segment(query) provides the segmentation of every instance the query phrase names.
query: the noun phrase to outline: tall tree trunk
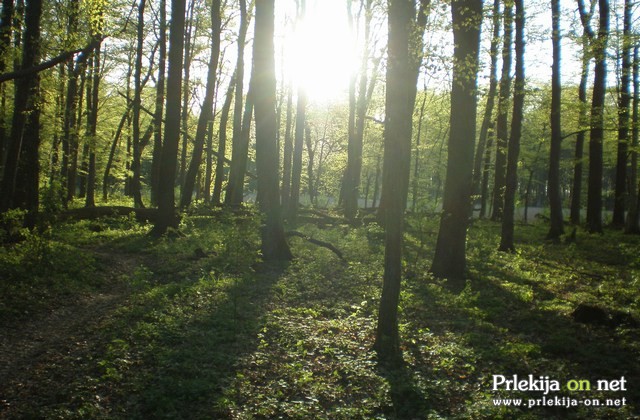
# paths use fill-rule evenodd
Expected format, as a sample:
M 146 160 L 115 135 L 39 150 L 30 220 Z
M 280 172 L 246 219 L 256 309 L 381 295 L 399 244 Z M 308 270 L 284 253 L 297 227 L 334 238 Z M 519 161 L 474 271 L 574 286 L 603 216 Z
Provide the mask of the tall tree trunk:
M 629 183 L 630 184 L 629 207 L 625 229 L 626 233 L 640 234 L 639 199 L 638 168 L 638 153 L 639 139 L 638 114 L 640 90 L 638 46 L 634 46 L 633 65 L 633 95 L 632 118 L 632 136 L 631 159 L 631 167 Z
M 509 136 L 508 131 L 509 98 L 511 89 L 512 39 L 513 5 L 509 0 L 504 7 L 504 36 L 502 56 L 503 62 L 498 103 L 498 111 L 496 127 L 496 154 L 494 168 L 494 180 L 492 214 L 491 219 L 497 221 L 502 220 L 504 205 L 504 192 L 506 180 L 506 164 L 507 144 Z
M 581 76 L 578 90 L 579 102 L 579 126 L 580 130 L 577 134 L 576 141 L 573 168 L 574 166 L 573 184 L 571 194 L 571 199 L 570 220 L 573 225 L 579 225 L 580 223 L 583 169 L 584 165 L 583 160 L 583 154 L 585 138 L 585 133 L 584 129 L 588 123 L 587 108 L 588 110 L 587 97 L 587 90 L 589 66 L 588 41 L 586 34 L 583 34 L 583 52 Z
M 252 79 L 253 87 L 255 91 L 256 149 L 256 159 L 260 208 L 265 215 L 264 225 L 261 230 L 262 240 L 261 248 L 263 257 L 266 261 L 289 260 L 293 257 L 285 238 L 282 220 L 278 182 L 278 168 L 279 164 L 277 142 L 276 109 L 276 90 L 274 36 L 274 0 L 262 0 L 256 3 Z
M 408 75 L 412 84 L 417 84 L 420 67 L 422 63 L 424 46 L 423 39 L 431 3 L 431 0 L 420 0 L 418 11 L 415 17 L 415 21 L 412 22 L 410 46 L 411 52 L 409 59 L 409 66 L 410 70 Z M 386 165 L 383 169 L 383 185 L 380 202 L 377 214 L 377 218 L 380 223 L 384 223 L 386 208 L 388 202 L 387 193 L 384 188 L 386 174 L 385 171 Z M 410 89 L 408 100 L 413 111 L 417 94 L 417 89 Z M 385 155 L 384 159 L 387 160 L 386 154 L 387 150 L 385 147 Z
M 141 95 L 142 85 L 141 83 L 144 34 L 144 13 L 146 5 L 146 0 L 140 0 L 138 3 L 138 13 L 136 47 L 136 52 L 134 68 L 134 90 L 132 116 L 132 149 L 133 153 L 131 167 L 132 174 L 131 183 L 131 193 L 133 197 L 135 207 L 140 208 L 144 207 L 141 194 L 141 164 L 140 129 Z
M 11 44 L 12 25 L 14 9 L 14 4 L 13 0 L 2 0 L 2 9 L 0 19 L 0 73 L 4 73 L 7 67 L 9 56 L 8 52 Z M 8 139 L 6 134 L 7 130 L 6 123 L 6 115 L 7 111 L 6 106 L 6 84 L 0 84 L 0 174 L 4 164 L 6 152 L 8 147 Z
M 182 107 L 182 140 L 179 169 L 179 176 L 177 180 L 177 185 L 183 185 L 186 173 L 186 166 L 189 141 L 189 104 L 191 97 L 191 66 L 195 44 L 193 39 L 197 31 L 197 17 L 194 22 L 195 7 L 196 8 L 195 0 L 190 0 L 187 12 L 188 16 L 186 24 L 184 62 L 184 73 L 182 97 L 183 102 Z
M 477 98 L 476 97 L 480 31 L 482 19 L 482 0 L 453 0 L 452 5 L 452 16 L 454 40 L 454 61 L 451 97 L 451 115 L 446 177 L 443 201 L 443 208 L 433 264 L 431 269 L 435 276 L 447 279 L 452 290 L 461 291 L 465 285 L 466 255 L 466 235 L 469 222 L 469 207 L 471 203 L 472 177 L 476 127 Z M 459 115 L 465 115 L 465 119 L 460 119 Z
M 7 150 L 6 163 L 0 187 L 0 212 L 19 207 L 26 209 L 28 213 L 25 223 L 25 227 L 34 227 L 38 206 L 38 173 L 39 124 L 38 93 L 39 79 L 37 74 L 31 74 L 16 80 L 13 115 L 11 130 L 10 144 Z M 33 0 L 28 2 L 25 9 L 25 21 L 24 40 L 20 68 L 24 69 L 32 67 L 39 61 L 40 51 L 40 23 L 42 12 L 42 0 Z M 19 191 L 18 182 L 21 177 L 26 184 Z
M 306 106 L 307 100 L 305 91 L 301 86 L 298 90 L 298 94 L 296 112 L 293 157 L 291 181 L 291 192 L 289 202 L 289 206 L 287 214 L 287 219 L 292 225 L 296 224 L 300 193 L 302 166 L 302 160 L 304 145 L 304 129 L 306 118 Z
M 560 184 L 560 165 L 562 141 L 561 112 L 561 70 L 560 66 L 561 60 L 561 40 L 560 17 L 560 5 L 559 0 L 551 0 L 552 18 L 552 47 L 553 53 L 552 76 L 552 93 L 550 118 L 551 134 L 551 139 L 548 178 L 548 193 L 550 208 L 550 228 L 547 234 L 547 239 L 556 240 L 564 233 L 564 225 L 562 209 L 562 202 Z
M 297 99 L 293 157 L 291 183 L 291 189 L 288 209 L 285 209 L 288 222 L 294 226 L 296 226 L 299 203 L 302 168 L 302 160 L 304 145 L 304 131 L 306 120 L 306 115 L 307 97 L 303 86 L 299 85 L 297 92 Z M 298 4 L 298 11 L 297 18 L 299 21 L 303 20 L 306 13 L 306 0 L 300 0 Z
M 159 5 L 159 38 L 158 42 L 159 46 L 158 71 L 156 86 L 154 121 L 155 126 L 154 137 L 154 145 L 152 158 L 150 187 L 151 191 L 151 202 L 154 206 L 158 204 L 157 198 L 159 186 L 159 172 L 162 144 L 162 123 L 164 110 L 166 61 L 167 48 L 166 29 L 167 24 L 166 13 L 166 0 L 160 0 Z
M 158 191 L 158 217 L 151 233 L 157 236 L 164 234 L 169 227 L 177 228 L 178 222 L 175 212 L 174 184 L 177 171 L 177 156 L 180 137 L 180 106 L 182 79 L 182 70 L 184 46 L 185 4 L 184 0 L 171 0 L 171 21 L 170 26 L 168 64 L 166 118 L 164 136 L 159 172 L 160 187 Z
M 236 69 L 231 79 L 224 103 L 221 111 L 218 140 L 217 158 L 215 170 L 215 178 L 213 192 L 211 202 L 215 205 L 219 205 L 221 202 L 221 196 L 224 177 L 224 158 L 226 154 L 227 128 L 231 105 L 234 97 L 234 93 L 236 78 L 238 77 Z
M 493 141 L 495 136 L 495 122 L 489 129 L 485 148 L 480 191 L 480 196 L 481 204 L 479 218 L 483 219 L 491 209 L 487 209 L 487 203 L 489 199 L 489 179 L 491 172 L 491 161 Z
M 247 166 L 251 124 L 254 105 L 254 98 L 252 81 L 250 80 L 245 102 L 245 106 L 242 121 L 242 131 L 237 145 L 233 145 L 229 182 L 225 196 L 225 205 L 237 206 L 242 203 L 244 195 L 244 180 Z
M 221 16 L 220 5 L 220 0 L 213 0 L 211 8 L 211 32 L 212 36 L 210 57 L 208 65 L 208 70 L 205 94 L 198 121 L 192 157 L 188 170 L 185 176 L 181 198 L 181 208 L 184 209 L 190 205 L 196 178 L 201 164 L 207 128 L 209 122 L 213 117 L 213 105 L 216 82 L 217 69 L 220 53 Z M 218 162 L 218 166 L 223 164 L 224 155 L 219 157 Z
M 249 141 L 249 133 L 253 108 L 249 93 L 247 93 L 247 103 L 243 104 L 244 92 L 244 56 L 247 30 L 250 22 L 250 10 L 247 10 L 246 0 L 240 0 L 240 25 L 237 44 L 238 51 L 236 65 L 236 77 L 233 123 L 232 152 L 232 161 L 230 165 L 229 176 L 229 180 L 225 196 L 225 204 L 237 206 L 243 201 L 244 185 L 244 179 L 245 175 Z
M 315 148 L 312 143 L 311 136 L 311 130 L 309 124 L 306 124 L 305 129 L 305 142 L 307 150 L 308 159 L 307 160 L 307 189 L 311 205 L 317 205 L 315 198 L 314 176 L 313 175 L 315 155 Z
M 606 51 L 609 27 L 609 5 L 608 0 L 599 0 L 599 25 L 597 39 L 592 45 L 595 59 L 595 71 L 591 110 L 589 152 L 588 196 L 587 201 L 587 225 L 590 233 L 602 233 L 602 202 L 603 170 L 603 140 L 604 108 L 606 89 Z
M 515 79 L 515 87 L 511 131 L 509 140 L 507 161 L 505 193 L 504 212 L 502 221 L 501 242 L 499 247 L 500 251 L 514 251 L 514 221 L 515 205 L 518 182 L 517 173 L 523 117 L 525 89 L 525 75 L 524 64 L 525 42 L 524 36 L 525 12 L 522 0 L 515 0 L 515 26 L 516 30 L 515 45 L 516 60 Z
M 364 136 L 366 111 L 368 107 L 367 96 L 367 78 L 370 49 L 370 39 L 371 23 L 373 16 L 373 0 L 367 0 L 364 4 L 365 21 L 364 24 L 364 45 L 359 76 L 358 91 L 358 95 L 354 105 L 351 98 L 350 100 L 350 107 L 355 106 L 355 125 L 349 134 L 347 165 L 343 182 L 344 199 L 343 203 L 346 218 L 353 221 L 357 215 L 362 163 L 362 156 Z M 350 124 L 353 111 L 350 110 Z M 350 87 L 350 97 L 353 96 Z
M 635 3 L 629 0 L 625 0 L 623 21 L 621 78 L 618 106 L 618 136 L 615 186 L 613 215 L 611 225 L 617 228 L 623 228 L 625 224 L 625 211 L 627 207 L 628 191 L 628 169 L 630 106 L 631 99 L 630 88 L 631 67 L 632 67 L 631 59 L 632 37 L 631 30 L 632 8 Z
M 90 146 L 89 165 L 89 169 L 87 179 L 87 192 L 85 204 L 86 207 L 95 207 L 96 162 L 97 132 L 100 80 L 101 78 L 101 45 L 100 44 L 94 49 L 93 60 L 92 80 L 88 81 L 92 88 L 92 93 L 91 97 L 86 99 L 91 103 L 90 109 L 91 111 L 87 116 L 87 123 Z M 95 40 L 102 38 L 103 13 L 100 9 L 98 16 L 98 32 L 92 35 Z
M 124 114 L 123 114 L 114 134 L 112 142 L 103 177 L 103 186 L 102 195 L 103 201 L 106 201 L 108 197 L 108 190 L 110 178 L 110 174 L 118 144 L 120 138 L 125 124 L 129 116 L 131 109 L 132 102 L 130 102 Z
M 426 82 L 423 91 L 423 95 L 418 118 L 418 124 L 416 136 L 416 146 L 414 154 L 414 160 L 412 184 L 412 201 L 411 208 L 412 212 L 416 212 L 418 198 L 419 176 L 419 166 L 421 153 L 420 152 L 422 130 L 424 119 L 427 95 Z M 369 182 L 367 178 L 367 191 Z M 366 197 L 365 199 L 365 209 L 366 207 Z
M 479 136 L 478 144 L 474 162 L 473 183 L 473 194 L 480 194 L 481 190 L 481 182 L 483 177 L 484 171 L 488 170 L 487 166 L 482 163 L 486 161 L 485 150 L 490 149 L 491 144 L 488 144 L 489 132 L 492 125 L 493 117 L 493 111 L 498 84 L 497 70 L 498 54 L 498 48 L 500 40 L 500 0 L 494 0 L 492 12 L 493 31 L 490 46 L 490 80 L 485 109 Z M 483 203 L 486 207 L 486 199 L 483 195 L 480 200 L 485 200 L 481 205 L 481 210 Z M 484 217 L 484 213 L 480 216 Z
M 293 113 L 293 90 L 291 84 L 289 84 L 287 99 L 287 105 L 283 151 L 283 171 L 282 176 L 281 199 L 282 208 L 287 209 L 289 205 L 291 180 L 293 145 L 292 133 Z
M 413 104 L 410 104 L 411 90 L 416 90 L 415 84 L 410 85 L 411 64 L 409 46 L 411 37 L 410 32 L 415 12 L 415 2 L 411 0 L 390 0 L 388 4 L 388 56 L 385 110 L 383 192 L 386 198 L 384 215 L 385 235 L 385 246 L 383 288 L 380 302 L 375 344 L 379 359 L 383 364 L 395 364 L 401 361 L 398 325 L 398 305 L 402 272 L 402 240 L 404 225 L 404 213 L 407 199 L 409 178 Z

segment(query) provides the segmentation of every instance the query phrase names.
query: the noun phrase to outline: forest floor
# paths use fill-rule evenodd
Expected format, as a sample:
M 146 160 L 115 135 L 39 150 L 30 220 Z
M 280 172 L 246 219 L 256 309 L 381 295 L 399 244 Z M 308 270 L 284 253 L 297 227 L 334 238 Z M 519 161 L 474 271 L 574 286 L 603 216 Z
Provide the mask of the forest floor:
M 150 418 L 291 419 L 564 418 L 634 418 L 640 415 L 640 238 L 609 231 L 598 237 L 578 231 L 575 243 L 545 243 L 545 226 L 517 226 L 517 253 L 498 253 L 499 225 L 480 221 L 469 229 L 469 286 L 460 294 L 453 294 L 428 273 L 438 221 L 430 218 L 411 218 L 406 236 L 405 270 L 400 309 L 400 327 L 405 366 L 393 372 L 379 368 L 372 348 L 381 283 L 383 231 L 377 226 L 298 227 L 305 234 L 334 244 L 346 255 L 343 263 L 332 252 L 294 237 L 291 244 L 297 259 L 285 266 L 268 266 L 259 262 L 256 218 L 220 213 L 212 217 L 190 216 L 182 223 L 181 233 L 154 240 L 147 235 L 149 228 L 125 217 L 59 224 L 19 243 L 0 247 L 0 418 Z M 493 389 L 494 375 L 559 381 L 561 391 L 537 391 Z M 598 379 L 620 389 L 623 376 L 625 390 L 597 390 Z M 521 399 L 523 407 L 506 406 L 503 399 Z M 569 391 L 575 380 L 584 389 Z

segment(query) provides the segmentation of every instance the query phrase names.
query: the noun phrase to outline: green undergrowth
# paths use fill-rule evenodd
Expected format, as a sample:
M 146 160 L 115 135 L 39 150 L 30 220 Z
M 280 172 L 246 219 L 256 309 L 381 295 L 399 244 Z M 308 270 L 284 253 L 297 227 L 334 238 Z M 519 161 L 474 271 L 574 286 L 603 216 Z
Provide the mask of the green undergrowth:
M 450 293 L 442 280 L 433 279 L 428 270 L 437 234 L 437 219 L 411 218 L 407 225 L 403 287 L 399 309 L 404 368 L 392 371 L 379 368 L 372 350 L 382 280 L 383 230 L 374 224 L 359 228 L 302 226 L 298 229 L 311 237 L 333 244 L 344 253 L 345 263 L 329 250 L 296 237 L 290 240 L 296 259 L 287 265 L 271 266 L 260 262 L 257 218 L 218 212 L 212 215 L 186 217 L 178 233 L 154 240 L 147 235 L 148 228 L 126 218 L 73 223 L 54 228 L 47 242 L 87 257 L 86 268 L 78 271 L 78 279 L 88 279 L 106 256 L 131 259 L 133 270 L 118 274 L 118 281 L 127 285 L 128 297 L 113 313 L 103 319 L 94 334 L 89 357 L 72 367 L 75 379 L 58 390 L 56 404 L 46 399 L 21 414 L 47 418 L 394 419 L 628 418 L 639 413 L 640 347 L 637 323 L 608 326 L 576 323 L 571 314 L 580 303 L 640 319 L 639 279 L 640 275 L 640 238 L 610 232 L 598 237 L 578 231 L 575 244 L 544 242 L 545 226 L 516 226 L 516 253 L 498 253 L 499 224 L 477 221 L 468 232 L 469 283 L 460 295 Z M 564 386 L 570 379 L 611 380 L 627 378 L 627 392 L 562 390 L 552 395 L 581 399 L 627 398 L 625 407 L 551 407 L 517 408 L 494 405 L 497 398 L 542 399 L 542 392 L 492 390 L 493 374 L 526 378 L 529 374 L 557 380 Z M 18 259 L 19 250 L 3 250 L 3 259 L 13 251 Z

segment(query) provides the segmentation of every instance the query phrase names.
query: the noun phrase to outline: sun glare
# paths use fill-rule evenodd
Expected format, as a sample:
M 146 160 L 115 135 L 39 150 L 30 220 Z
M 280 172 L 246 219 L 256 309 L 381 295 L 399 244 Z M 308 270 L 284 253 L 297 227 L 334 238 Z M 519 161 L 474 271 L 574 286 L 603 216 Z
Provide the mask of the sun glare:
M 308 2 L 306 17 L 303 21 L 298 23 L 295 28 L 286 34 L 284 44 L 283 71 L 284 77 L 291 80 L 295 86 L 303 86 L 310 102 L 329 102 L 346 98 L 350 77 L 358 61 L 358 55 L 348 21 L 345 2 L 338 0 L 318 0 Z

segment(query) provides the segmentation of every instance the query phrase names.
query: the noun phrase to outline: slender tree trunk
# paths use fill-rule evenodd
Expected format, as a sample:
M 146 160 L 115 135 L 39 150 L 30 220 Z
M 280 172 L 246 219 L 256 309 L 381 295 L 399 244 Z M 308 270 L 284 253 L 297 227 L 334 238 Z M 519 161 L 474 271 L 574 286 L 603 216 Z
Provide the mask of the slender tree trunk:
M 509 140 L 507 161 L 504 212 L 502 221 L 501 242 L 499 247 L 500 251 L 514 251 L 514 218 L 516 197 L 518 182 L 517 168 L 518 164 L 523 117 L 525 90 L 525 72 L 524 65 L 525 43 L 524 35 L 525 15 L 523 0 L 515 0 L 515 26 L 516 30 L 515 45 L 516 60 L 515 79 L 515 87 L 511 131 Z
M 278 182 L 278 168 L 279 164 L 277 143 L 276 108 L 276 90 L 274 38 L 274 0 L 262 0 L 256 3 L 255 30 L 253 57 L 252 81 L 255 92 L 256 150 L 256 162 L 258 174 L 258 195 L 260 199 L 260 209 L 265 215 L 264 225 L 262 229 L 262 256 L 266 261 L 289 260 L 293 258 L 285 237 L 282 220 Z
M 415 2 L 411 0 L 390 0 L 388 8 L 388 56 L 385 110 L 383 192 L 386 198 L 384 215 L 385 235 L 385 246 L 383 288 L 380 302 L 375 344 L 379 359 L 384 364 L 398 364 L 401 360 L 398 326 L 398 306 L 402 269 L 402 238 L 404 226 L 404 215 L 408 191 L 410 162 L 413 104 L 410 104 L 411 90 L 416 90 L 415 84 L 410 85 L 411 64 L 409 46 L 411 37 L 410 30 L 415 12 Z
M 590 233 L 602 233 L 602 202 L 603 170 L 603 138 L 604 108 L 606 89 L 606 51 L 609 27 L 609 5 L 608 0 L 599 0 L 599 24 L 597 40 L 592 46 L 596 60 L 591 112 L 591 126 L 589 146 L 589 165 L 587 211 L 587 225 Z
M 372 207 L 375 208 L 378 200 L 380 183 L 381 169 L 381 158 L 379 153 L 376 164 L 376 168 L 374 184 L 374 190 L 372 198 Z
M 0 17 L 0 73 L 5 73 L 9 56 L 8 51 L 10 51 L 12 29 L 12 25 L 14 10 L 14 4 L 13 0 L 2 0 L 2 9 Z M 6 105 L 6 84 L 0 84 L 0 174 L 3 168 L 8 144 L 6 121 L 6 116 L 7 112 Z
M 304 145 L 304 130 L 306 118 L 306 94 L 301 86 L 298 91 L 294 140 L 293 159 L 291 181 L 291 191 L 287 219 L 294 227 L 296 225 L 297 215 L 299 204 L 300 191 L 302 167 L 302 160 Z
M 241 16 L 237 45 L 238 51 L 236 65 L 235 97 L 233 121 L 232 154 L 232 160 L 229 171 L 229 180 L 225 196 L 225 204 L 236 206 L 243 202 L 244 184 L 244 180 L 246 168 L 249 140 L 249 132 L 251 124 L 251 115 L 253 111 L 253 105 L 248 91 L 247 96 L 246 105 L 243 101 L 244 97 L 244 55 L 247 31 L 250 21 L 250 10 L 247 10 L 246 0 L 240 0 L 240 10 Z
M 122 131 L 131 111 L 131 107 L 132 103 L 130 103 L 122 117 L 117 127 L 113 137 L 109 154 L 105 168 L 103 179 L 103 189 L 102 191 L 103 201 L 106 201 L 108 198 L 108 189 L 110 181 L 110 174 L 118 144 L 120 138 L 122 134 Z
M 493 141 L 494 140 L 495 124 L 493 124 L 489 129 L 485 148 L 480 195 L 481 195 L 481 204 L 479 218 L 483 219 L 491 209 L 487 209 L 487 203 L 489 199 L 489 179 L 491 172 L 491 161 Z
M 373 16 L 373 0 L 366 0 L 364 7 L 365 18 L 364 27 L 364 46 L 359 77 L 358 90 L 358 96 L 355 102 L 355 125 L 354 130 L 350 131 L 348 148 L 347 165 L 343 182 L 345 217 L 349 220 L 354 220 L 357 214 L 362 162 L 362 154 L 363 148 L 366 112 L 368 108 L 367 93 L 367 86 L 368 82 L 367 78 L 369 57 L 370 53 L 370 39 L 371 23 Z M 352 112 L 350 109 L 350 119 Z M 352 102 L 350 98 L 350 107 Z
M 476 127 L 477 100 L 476 95 L 480 32 L 482 17 L 482 0 L 453 0 L 452 5 L 452 16 L 454 40 L 454 61 L 451 97 L 451 116 L 446 178 L 443 201 L 443 208 L 433 264 L 431 269 L 435 276 L 447 279 L 452 290 L 461 291 L 465 285 L 466 255 L 466 235 L 469 222 L 469 207 L 471 203 L 472 177 Z M 459 119 L 459 115 L 464 115 L 465 119 Z
M 584 165 L 583 160 L 583 155 L 585 136 L 584 128 L 588 123 L 587 111 L 588 107 L 587 100 L 587 88 L 589 67 L 588 42 L 586 34 L 583 34 L 583 54 L 581 75 L 578 94 L 579 98 L 579 124 L 580 130 L 577 135 L 576 140 L 574 160 L 574 169 L 570 216 L 570 220 L 573 225 L 580 225 L 582 187 L 583 169 Z
M 550 229 L 547 235 L 547 239 L 556 240 L 564 233 L 564 223 L 562 209 L 562 202 L 560 184 L 560 167 L 562 140 L 561 113 L 561 68 L 560 68 L 561 56 L 560 0 L 551 0 L 552 18 L 552 47 L 553 53 L 552 76 L 552 88 L 551 111 L 550 115 L 551 137 L 548 179 L 548 194 L 550 206 Z
M 154 144 L 151 169 L 151 180 L 150 184 L 151 190 L 151 201 L 154 206 L 158 204 L 157 198 L 159 186 L 159 165 L 161 157 L 162 143 L 162 119 L 164 111 L 166 59 L 167 49 L 166 28 L 167 24 L 166 11 L 166 0 L 160 0 L 159 5 L 159 44 L 158 73 L 156 85 L 155 107 L 154 118 L 155 129 L 154 134 Z
M 629 183 L 630 187 L 629 204 L 625 229 L 625 233 L 640 234 L 639 199 L 638 168 L 638 154 L 639 138 L 638 115 L 640 88 L 638 53 L 639 46 L 634 46 L 632 71 L 633 77 L 633 94 L 632 117 L 632 136 L 631 159 L 631 167 Z
M 511 54 L 513 10 L 513 4 L 510 2 L 506 2 L 504 8 L 504 39 L 502 55 L 503 63 L 500 85 L 500 90 L 498 102 L 498 111 L 496 127 L 496 154 L 494 168 L 494 180 L 492 213 L 491 220 L 498 221 L 502 219 L 504 206 L 504 192 L 506 180 L 506 164 L 507 144 L 509 136 L 508 129 L 509 100 L 511 88 L 511 74 L 512 54 Z
M 213 105 L 216 82 L 217 67 L 220 54 L 220 39 L 221 29 L 220 0 L 213 0 L 211 7 L 211 19 L 212 23 L 211 32 L 212 36 L 210 58 L 208 65 L 208 71 L 205 92 L 205 96 L 198 121 L 192 157 L 188 170 L 186 174 L 181 197 L 181 208 L 184 209 L 190 205 L 196 179 L 201 164 L 207 128 L 209 122 L 213 117 Z M 218 158 L 218 165 L 222 166 L 224 163 L 224 153 Z
M 292 130 L 293 116 L 293 90 L 291 84 L 290 84 L 288 89 L 286 118 L 285 127 L 285 133 L 283 151 L 283 168 L 281 194 L 282 209 L 287 209 L 289 205 L 291 180 L 291 171 L 293 148 Z
M 625 0 L 623 23 L 622 48 L 622 59 L 620 87 L 618 106 L 618 134 L 616 171 L 613 214 L 611 225 L 616 228 L 623 228 L 625 225 L 625 211 L 627 207 L 628 193 L 628 167 L 630 107 L 631 100 L 630 87 L 630 82 L 632 67 L 631 59 L 632 37 L 631 30 L 632 8 L 635 3 L 629 0 Z
M 423 39 L 431 3 L 431 0 L 420 0 L 418 11 L 412 24 L 410 46 L 409 66 L 410 70 L 408 76 L 412 84 L 417 84 L 420 67 L 422 63 L 424 46 Z M 384 223 L 386 207 L 388 202 L 387 195 L 383 187 L 381 195 L 380 203 L 377 214 L 377 218 L 380 223 Z M 408 100 L 413 111 L 417 94 L 417 89 L 411 88 L 409 93 Z M 383 167 L 383 186 L 386 184 L 384 180 L 387 175 Z M 385 149 L 385 155 L 384 159 L 386 160 L 387 149 Z
M 19 207 L 26 209 L 28 214 L 25 220 L 25 227 L 34 227 L 38 208 L 38 181 L 39 169 L 38 160 L 39 138 L 39 102 L 38 98 L 39 78 L 36 73 L 16 80 L 15 87 L 14 107 L 9 146 L 7 150 L 6 163 L 0 187 L 0 212 Z M 32 67 L 39 61 L 40 51 L 40 23 L 42 12 L 42 0 L 30 0 L 26 6 L 25 11 L 25 21 L 24 40 L 20 68 L 24 69 Z M 18 187 L 18 180 L 24 181 L 25 185 Z
M 243 202 L 244 192 L 244 180 L 247 166 L 251 124 L 254 105 L 252 81 L 250 80 L 248 91 L 246 96 L 244 113 L 242 119 L 242 131 L 238 144 L 233 146 L 229 181 L 225 198 L 225 204 L 233 206 L 238 206 Z
M 497 70 L 498 54 L 498 48 L 500 40 L 500 0 L 494 0 L 492 14 L 493 30 L 490 47 L 490 80 L 485 109 L 479 136 L 478 144 L 474 162 L 473 183 L 473 194 L 480 194 L 483 175 L 487 169 L 487 165 L 482 164 L 486 161 L 485 150 L 490 149 L 489 131 L 492 125 L 493 117 L 493 112 L 498 84 Z M 480 217 L 485 217 L 483 212 Z
M 177 179 L 177 185 L 183 185 L 186 173 L 186 166 L 189 141 L 189 104 L 191 96 L 191 89 L 190 85 L 191 81 L 191 64 L 193 56 L 193 50 L 195 43 L 193 39 L 197 30 L 197 19 L 194 25 L 195 0 L 191 0 L 187 11 L 188 17 L 186 24 L 184 62 L 184 73 L 182 97 L 183 102 L 181 115 L 182 123 L 182 141 L 179 168 L 179 175 Z
M 141 194 L 141 164 L 140 129 L 141 97 L 142 83 L 141 85 L 142 71 L 142 65 L 144 33 L 144 15 L 146 4 L 146 0 L 140 0 L 138 3 L 138 13 L 136 47 L 136 53 L 134 67 L 134 90 L 132 114 L 132 151 L 133 153 L 131 167 L 132 175 L 130 187 L 134 202 L 134 207 L 140 208 L 144 207 Z
M 204 189 L 203 193 L 205 202 L 210 204 L 211 200 L 211 188 L 212 184 L 213 168 L 213 134 L 215 114 L 216 113 L 214 108 L 214 118 L 209 122 L 207 132 L 207 144 L 206 151 L 207 149 L 206 161 L 205 174 Z M 216 97 L 217 95 L 218 89 L 216 89 Z
M 96 169 L 96 152 L 97 130 L 99 95 L 100 76 L 101 56 L 101 49 L 99 45 L 94 51 L 94 64 L 92 85 L 91 112 L 88 116 L 89 136 L 90 145 L 89 166 L 89 170 L 87 180 L 87 192 L 85 206 L 90 207 L 95 206 L 95 191 Z
M 159 236 L 165 233 L 169 227 L 177 228 L 178 222 L 175 212 L 174 184 L 177 171 L 177 155 L 180 136 L 180 107 L 184 42 L 185 10 L 185 2 L 181 0 L 171 0 L 172 16 L 170 26 L 168 63 L 166 119 L 163 144 L 159 170 L 158 211 L 158 216 L 152 234 Z
M 317 205 L 315 197 L 314 177 L 313 175 L 315 155 L 315 148 L 312 144 L 311 135 L 311 130 L 309 124 L 306 124 L 305 131 L 305 142 L 307 150 L 308 159 L 307 160 L 307 188 L 310 201 L 311 205 Z
M 227 131 L 227 126 L 232 102 L 234 97 L 235 81 L 238 76 L 236 71 L 233 76 L 226 94 L 225 102 L 222 108 L 220 117 L 218 149 L 217 154 L 218 157 L 216 162 L 214 187 L 211 201 L 215 205 L 219 205 L 221 202 L 221 196 L 224 177 L 224 158 L 226 153 Z
M 419 176 L 419 166 L 421 153 L 420 152 L 421 140 L 423 123 L 425 112 L 427 93 L 426 86 L 423 92 L 423 97 L 421 103 L 418 120 L 418 124 L 416 136 L 416 146 L 414 154 L 413 176 L 412 181 L 412 201 L 411 208 L 412 212 L 416 212 L 418 198 Z M 367 180 L 367 190 L 369 181 Z M 365 201 L 365 209 L 366 207 L 366 199 Z

